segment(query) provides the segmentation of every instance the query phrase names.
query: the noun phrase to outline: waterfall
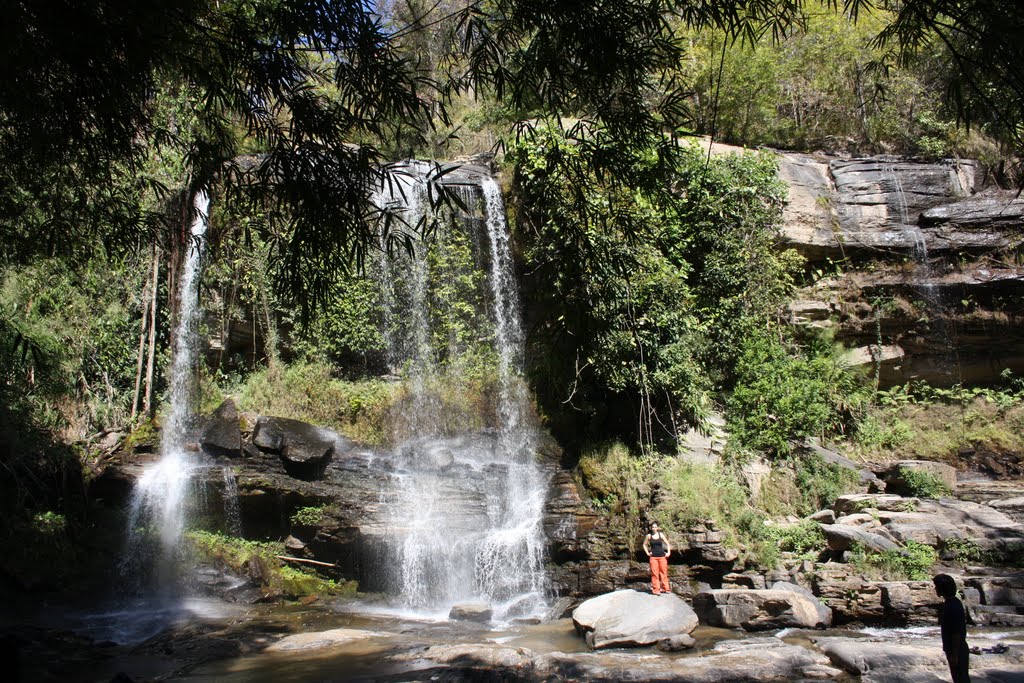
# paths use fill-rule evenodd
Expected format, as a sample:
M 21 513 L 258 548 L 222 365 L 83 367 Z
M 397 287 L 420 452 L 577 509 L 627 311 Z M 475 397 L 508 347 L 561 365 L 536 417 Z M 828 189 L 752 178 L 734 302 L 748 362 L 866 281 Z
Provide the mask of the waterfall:
M 125 572 L 136 573 L 145 554 L 147 532 L 155 531 L 159 539 L 159 557 L 151 558 L 157 562 L 156 571 L 165 572 L 173 565 L 185 523 L 185 508 L 196 463 L 184 447 L 193 412 L 192 399 L 195 387 L 196 337 L 200 311 L 198 300 L 199 283 L 210 199 L 204 190 L 198 190 L 193 198 L 193 218 L 180 281 L 179 308 L 170 373 L 169 409 L 161 429 L 161 455 L 158 461 L 146 467 L 133 492 L 128 515 L 128 549 L 123 567 Z
M 224 515 L 226 531 L 236 537 L 241 537 L 243 532 L 237 480 L 231 467 L 222 467 L 224 487 L 223 498 Z
M 536 596 L 544 591 L 543 553 L 544 543 L 541 522 L 547 485 L 534 460 L 535 453 L 531 443 L 532 430 L 527 428 L 525 419 L 528 397 L 522 374 L 523 345 L 522 318 L 504 205 L 498 184 L 491 178 L 484 178 L 482 184 L 490 249 L 490 284 L 493 298 L 499 377 L 498 446 L 508 464 L 507 485 L 508 509 L 504 511 L 504 523 L 484 541 L 483 551 L 477 555 L 478 572 L 485 594 L 507 596 L 524 589 Z
M 395 253 L 391 259 L 382 249 L 377 272 L 377 280 L 381 293 L 388 364 L 396 374 L 405 371 L 412 385 L 413 403 L 401 430 L 417 434 L 430 427 L 430 413 L 432 406 L 426 389 L 433 373 L 433 352 L 430 335 L 428 292 L 428 265 L 424 254 Z M 409 174 L 397 174 L 376 190 L 373 200 L 381 210 L 391 210 L 401 219 L 398 225 L 415 226 L 425 219 L 428 205 L 427 191 L 422 174 L 426 173 L 426 165 L 412 165 Z M 401 318 L 404 311 L 406 319 Z
M 525 431 L 523 427 L 523 411 L 527 403 L 526 390 L 521 378 L 523 337 L 521 325 L 521 313 L 503 202 L 498 184 L 491 178 L 485 178 L 482 183 L 486 214 L 486 224 L 490 247 L 490 283 L 493 299 L 499 378 L 499 443 L 510 459 L 523 454 Z
M 901 224 L 913 241 L 911 252 L 916 265 L 915 280 L 913 285 L 925 308 L 933 337 L 938 340 L 943 350 L 937 356 L 938 369 L 954 383 L 958 382 L 959 371 L 954 337 L 948 319 L 950 313 L 944 301 L 941 289 L 935 281 L 938 275 L 933 265 L 929 254 L 926 236 L 918 224 L 911 224 L 909 210 L 903 185 L 895 164 L 883 164 L 882 171 L 891 181 Z
M 461 187 L 460 196 L 483 220 L 466 215 L 437 230 L 433 245 L 419 244 L 415 256 L 398 255 L 379 269 L 384 318 L 404 321 L 391 329 L 389 357 L 395 367 L 404 366 L 410 397 L 405 423 L 396 434 L 395 469 L 380 498 L 387 511 L 387 533 L 381 544 L 382 562 L 389 570 L 382 589 L 397 597 L 398 607 L 441 613 L 459 602 L 486 601 L 499 619 L 543 613 L 546 588 L 542 515 L 548 482 L 536 462 L 531 428 L 528 424 L 528 394 L 522 375 L 523 337 L 518 296 L 502 196 L 494 179 L 484 178 L 472 188 Z M 474 339 L 486 339 L 496 380 L 496 430 L 454 430 L 438 393 L 463 381 L 459 374 L 472 352 L 464 341 L 440 335 L 436 327 L 450 322 L 437 310 L 458 284 L 491 315 L 472 318 Z M 422 165 L 411 165 L 412 174 L 377 192 L 376 203 L 402 212 L 410 225 L 423 219 L 428 209 L 426 172 Z M 459 267 L 452 253 L 465 255 L 476 263 Z

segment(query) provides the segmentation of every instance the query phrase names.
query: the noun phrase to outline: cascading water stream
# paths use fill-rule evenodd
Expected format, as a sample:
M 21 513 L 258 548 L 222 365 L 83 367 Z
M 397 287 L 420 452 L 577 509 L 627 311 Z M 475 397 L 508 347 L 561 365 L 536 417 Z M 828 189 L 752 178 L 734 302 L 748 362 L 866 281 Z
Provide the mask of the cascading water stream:
M 901 224 L 913 240 L 912 254 L 916 265 L 915 281 L 913 285 L 926 309 L 933 334 L 938 340 L 944 350 L 940 355 L 937 369 L 954 383 L 959 373 L 956 357 L 954 337 L 949 326 L 949 315 L 941 289 L 936 282 L 937 274 L 930 257 L 925 232 L 916 224 L 911 224 L 909 208 L 900 175 L 894 164 L 884 164 L 882 168 L 883 174 L 889 177 L 891 181 Z
M 381 544 L 383 563 L 390 568 L 385 590 L 397 596 L 400 607 L 429 612 L 444 611 L 459 602 L 487 601 L 499 619 L 543 612 L 546 586 L 543 564 L 544 542 L 541 521 L 548 482 L 534 460 L 532 430 L 527 424 L 528 395 L 522 376 L 522 340 L 521 317 L 503 205 L 497 184 L 487 177 L 476 190 L 460 192 L 467 205 L 482 205 L 489 253 L 485 260 L 487 288 L 478 294 L 490 303 L 493 320 L 477 336 L 492 339 L 497 375 L 497 435 L 473 431 L 456 437 L 442 422 L 444 409 L 436 397 L 437 384 L 452 380 L 461 364 L 454 341 L 436 349 L 431 317 L 432 287 L 459 279 L 460 273 L 437 272 L 439 258 L 430 259 L 422 244 L 414 258 L 401 255 L 381 269 L 381 289 L 386 317 L 405 321 L 392 337 L 391 359 L 402 356 L 411 395 L 396 455 L 398 467 L 381 499 L 387 511 L 388 534 Z M 428 209 L 426 169 L 413 165 L 398 190 L 392 187 L 378 191 L 377 204 L 402 209 L 409 224 L 421 220 Z M 437 250 L 450 249 L 461 238 L 442 229 L 436 234 Z M 474 220 L 465 220 L 451 230 L 467 230 Z M 471 235 L 461 243 L 476 243 Z
M 186 437 L 193 413 L 192 398 L 196 373 L 196 330 L 200 313 L 198 293 L 210 198 L 204 190 L 198 190 L 193 199 L 193 220 L 180 281 L 179 308 L 170 376 L 168 413 L 161 430 L 161 455 L 158 461 L 146 467 L 133 492 L 129 510 L 128 542 L 124 570 L 133 573 L 138 571 L 140 562 L 152 560 L 159 584 L 167 585 L 171 576 L 161 576 L 173 568 L 185 522 L 185 512 L 192 476 L 198 463 L 185 450 Z M 159 548 L 155 557 L 147 557 L 146 538 L 153 530 L 158 534 Z
M 486 215 L 486 224 L 490 247 L 490 287 L 492 292 L 495 323 L 496 349 L 498 353 L 499 387 L 499 443 L 508 458 L 523 456 L 525 445 L 522 440 L 526 433 L 523 427 L 523 413 L 527 400 L 521 375 L 523 336 L 521 326 L 521 314 L 502 197 L 497 183 L 491 178 L 485 178 L 482 183 Z
M 222 467 L 224 487 L 223 492 L 223 504 L 226 530 L 233 536 L 240 538 L 243 534 L 243 529 L 237 480 L 231 467 Z
M 490 283 L 493 299 L 499 378 L 498 447 L 508 466 L 506 483 L 507 503 L 502 522 L 485 541 L 482 552 L 477 555 L 477 571 L 482 591 L 490 596 L 507 600 L 514 598 L 516 593 L 526 593 L 539 602 L 546 588 L 543 569 L 544 542 L 541 521 L 547 484 L 535 462 L 531 438 L 533 432 L 526 426 L 527 391 L 522 375 L 523 337 L 521 322 L 522 317 L 503 201 L 498 184 L 491 178 L 483 178 L 482 185 L 490 250 Z

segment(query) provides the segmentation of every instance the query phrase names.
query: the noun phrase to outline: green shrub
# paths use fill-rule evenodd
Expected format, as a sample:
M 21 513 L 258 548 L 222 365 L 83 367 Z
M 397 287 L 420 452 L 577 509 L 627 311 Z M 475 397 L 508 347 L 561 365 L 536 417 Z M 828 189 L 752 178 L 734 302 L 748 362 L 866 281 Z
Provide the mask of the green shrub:
M 296 509 L 291 516 L 290 520 L 293 525 L 300 526 L 317 526 L 324 518 L 327 506 L 326 505 L 302 507 Z
M 894 415 L 879 415 L 867 413 L 855 424 L 854 438 L 859 447 L 871 450 L 890 450 L 904 444 L 914 437 L 914 432 L 908 423 Z
M 946 539 L 942 543 L 943 549 L 952 555 L 953 560 L 961 564 L 976 563 L 980 562 L 989 563 L 992 559 L 989 553 L 984 550 L 972 538 L 958 538 L 955 537 Z
M 929 471 L 906 467 L 899 468 L 899 474 L 909 495 L 921 498 L 929 498 L 934 499 L 948 496 L 952 493 L 950 487 L 939 477 Z
M 48 538 L 55 539 L 61 538 L 68 532 L 68 521 L 65 515 L 51 511 L 48 511 L 34 514 L 32 525 L 36 533 Z
M 644 532 L 641 520 L 650 513 L 653 506 L 651 498 L 651 483 L 656 479 L 658 456 L 643 455 L 631 452 L 622 442 L 614 442 L 588 449 L 580 458 L 577 470 L 580 480 L 592 505 L 608 517 L 626 541 L 626 545 L 632 550 Z M 670 527 L 663 523 L 667 532 Z
M 200 559 L 221 561 L 231 569 L 240 570 L 247 561 L 257 557 L 269 562 L 273 560 L 276 555 L 283 553 L 284 547 L 282 543 L 276 542 L 259 542 L 203 530 L 191 530 L 184 535 L 191 549 Z
M 786 552 L 791 552 L 809 559 L 816 559 L 826 547 L 826 538 L 818 523 L 811 521 L 805 521 L 794 525 L 766 527 L 766 535 L 774 540 L 779 550 Z
M 802 347 L 793 341 L 781 341 L 778 336 L 762 332 L 752 332 L 739 341 L 741 353 L 736 372 L 737 380 L 727 404 L 731 437 L 742 446 L 778 457 L 791 455 L 793 441 L 814 436 L 831 436 L 844 432 L 852 414 L 858 412 L 866 401 L 867 395 L 861 379 L 846 369 L 831 341 L 824 338 Z
M 850 564 L 862 573 L 889 580 L 914 580 L 921 581 L 930 579 L 932 575 L 931 569 L 938 559 L 938 554 L 931 546 L 913 541 L 907 541 L 904 548 L 888 550 L 881 552 L 870 551 L 857 544 L 851 551 Z
M 286 565 L 275 568 L 276 580 L 275 584 L 284 596 L 296 598 L 307 595 L 321 594 L 350 597 L 355 595 L 357 582 L 339 582 L 319 576 L 315 572 Z
M 744 518 L 749 514 L 753 514 L 745 487 L 740 483 L 735 473 L 727 467 L 690 463 L 673 459 L 665 461 L 658 475 L 661 491 L 657 508 L 659 516 L 665 519 L 665 523 L 681 529 L 711 519 L 733 536 L 732 541 L 737 541 L 738 529 L 748 521 Z
M 826 461 L 816 454 L 811 453 L 795 459 L 794 466 L 797 487 L 800 495 L 800 501 L 797 512 L 801 515 L 807 515 L 831 506 L 839 496 L 859 490 L 859 475 L 855 471 Z

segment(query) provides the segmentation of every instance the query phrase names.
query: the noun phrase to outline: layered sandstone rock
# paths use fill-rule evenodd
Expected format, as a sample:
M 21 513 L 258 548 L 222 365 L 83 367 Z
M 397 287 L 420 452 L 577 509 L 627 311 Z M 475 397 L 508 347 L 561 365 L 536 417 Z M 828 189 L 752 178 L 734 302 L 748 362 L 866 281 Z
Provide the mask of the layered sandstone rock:
M 882 386 L 922 379 L 938 385 L 996 381 L 1002 369 L 1024 370 L 1024 319 L 1013 302 L 1024 292 L 1024 276 L 1008 255 L 1024 240 L 1024 200 L 1014 192 L 984 186 L 984 169 L 971 160 L 947 160 L 931 163 L 888 157 L 851 159 L 784 153 L 779 154 L 779 177 L 789 186 L 788 204 L 784 211 L 783 237 L 786 244 L 800 252 L 826 276 L 800 293 L 790 307 L 790 320 L 797 325 L 834 328 L 837 339 L 854 348 L 848 362 L 877 370 Z M 951 348 L 954 338 L 958 350 L 954 359 Z

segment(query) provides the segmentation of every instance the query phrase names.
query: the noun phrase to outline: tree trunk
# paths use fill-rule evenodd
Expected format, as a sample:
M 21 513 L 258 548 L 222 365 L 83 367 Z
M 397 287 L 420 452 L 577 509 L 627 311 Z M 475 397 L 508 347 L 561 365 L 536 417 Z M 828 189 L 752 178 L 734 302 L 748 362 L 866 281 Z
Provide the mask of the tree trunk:
M 142 305 L 142 314 L 137 359 L 136 377 L 130 416 L 130 419 L 133 423 L 138 413 L 144 366 L 145 366 L 147 332 L 148 328 L 150 301 L 150 283 L 151 279 L 149 269 L 147 269 L 141 301 Z M 156 261 L 156 247 L 154 243 L 151 264 Z
M 156 338 L 156 320 L 158 296 L 158 286 L 160 251 L 158 247 L 154 247 L 154 252 L 151 293 L 150 321 L 148 354 L 145 391 L 143 405 L 143 411 L 148 417 L 152 417 L 154 411 L 153 400 L 153 384 L 155 360 Z
M 269 367 L 273 367 L 277 365 L 278 358 L 277 339 L 277 335 L 276 328 L 273 324 L 270 311 L 269 300 L 266 290 L 266 282 L 262 282 L 260 289 L 260 294 L 265 322 L 265 351 Z
M 870 132 L 866 98 L 865 98 L 863 78 L 864 74 L 864 70 L 858 65 L 855 74 L 855 89 L 858 100 L 859 120 L 864 140 L 870 144 L 872 142 Z

